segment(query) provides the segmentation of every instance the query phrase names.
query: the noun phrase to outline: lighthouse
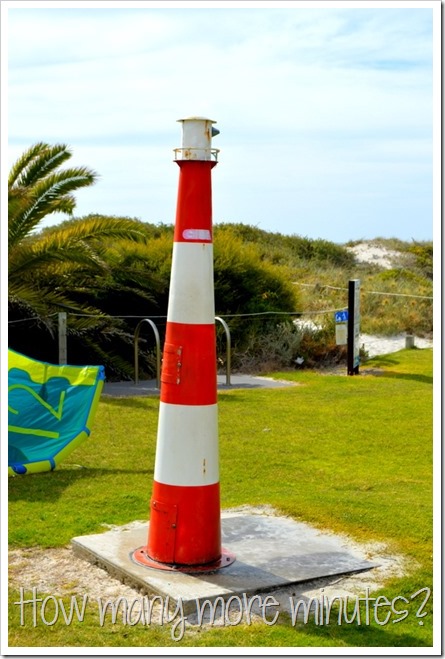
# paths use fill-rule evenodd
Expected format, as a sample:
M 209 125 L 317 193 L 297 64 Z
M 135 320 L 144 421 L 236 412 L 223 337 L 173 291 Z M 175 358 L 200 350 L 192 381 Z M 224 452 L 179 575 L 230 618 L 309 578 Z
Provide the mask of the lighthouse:
M 192 117 L 179 120 L 182 125 L 182 146 L 174 150 L 176 163 L 180 168 L 166 332 L 161 373 L 160 401 L 154 475 L 147 543 L 134 551 L 132 557 L 135 562 L 152 568 L 193 573 L 217 570 L 232 564 L 236 557 L 221 546 L 221 524 L 219 470 L 216 344 L 213 263 L 212 196 L 211 173 L 217 162 L 218 150 L 212 147 L 212 137 L 218 134 L 213 120 L 201 117 Z

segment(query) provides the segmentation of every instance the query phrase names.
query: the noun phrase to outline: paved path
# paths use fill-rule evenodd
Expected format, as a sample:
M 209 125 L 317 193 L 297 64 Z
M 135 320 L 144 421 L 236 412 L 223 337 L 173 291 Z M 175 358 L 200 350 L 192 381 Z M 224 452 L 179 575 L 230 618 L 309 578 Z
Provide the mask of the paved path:
M 231 374 L 229 386 L 226 381 L 226 375 L 218 375 L 218 390 L 273 388 L 295 386 L 299 383 L 258 376 Z M 159 395 L 159 390 L 156 385 L 156 380 L 145 380 L 136 385 L 133 381 L 117 382 L 106 382 L 103 389 L 103 394 L 116 397 L 133 396 Z M 364 346 L 370 357 L 385 354 L 390 354 L 404 348 L 406 339 L 405 334 L 389 337 L 380 337 L 362 334 L 360 338 L 360 344 Z M 432 340 L 415 337 L 415 348 L 428 348 L 433 346 Z M 346 364 L 335 368 L 335 372 L 346 374 Z
M 274 388 L 295 386 L 299 383 L 281 380 L 275 380 L 271 378 L 256 376 L 232 374 L 230 378 L 230 386 L 226 382 L 226 375 L 218 375 L 218 390 L 222 390 L 264 388 Z M 159 395 L 159 390 L 156 386 L 156 380 L 147 380 L 145 381 L 140 381 L 137 386 L 133 381 L 119 382 L 105 382 L 102 394 L 116 397 L 133 396 Z

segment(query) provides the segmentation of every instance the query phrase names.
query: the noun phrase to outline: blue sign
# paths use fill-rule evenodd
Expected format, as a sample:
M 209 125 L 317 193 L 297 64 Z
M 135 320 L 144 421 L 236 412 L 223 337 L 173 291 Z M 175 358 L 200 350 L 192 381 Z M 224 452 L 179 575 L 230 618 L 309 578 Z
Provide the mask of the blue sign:
M 339 311 L 335 312 L 335 322 L 347 322 L 348 320 L 348 311 L 346 310 L 342 310 L 344 311 Z

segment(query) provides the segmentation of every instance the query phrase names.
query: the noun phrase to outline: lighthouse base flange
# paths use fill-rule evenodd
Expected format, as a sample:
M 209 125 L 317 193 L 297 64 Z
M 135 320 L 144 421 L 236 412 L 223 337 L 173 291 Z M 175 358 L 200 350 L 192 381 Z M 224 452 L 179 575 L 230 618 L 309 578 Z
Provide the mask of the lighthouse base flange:
M 236 555 L 222 548 L 221 552 L 221 556 L 217 559 L 208 563 L 200 565 L 182 565 L 163 563 L 155 560 L 150 557 L 145 550 L 145 547 L 140 547 L 130 554 L 131 560 L 139 565 L 152 569 L 190 574 L 200 574 L 211 573 L 233 564 L 236 559 Z

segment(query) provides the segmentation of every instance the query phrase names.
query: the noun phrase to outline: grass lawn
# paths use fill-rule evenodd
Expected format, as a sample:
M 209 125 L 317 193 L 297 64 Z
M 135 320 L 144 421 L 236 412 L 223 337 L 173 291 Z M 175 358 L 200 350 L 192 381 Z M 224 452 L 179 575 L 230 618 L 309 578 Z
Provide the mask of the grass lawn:
M 378 593 L 392 601 L 399 596 L 397 608 L 409 611 L 404 619 L 397 622 L 393 613 L 387 624 L 316 625 L 312 622 L 294 624 L 284 616 L 275 625 L 255 624 L 188 630 L 179 646 L 313 647 L 432 646 L 432 595 L 428 600 L 421 618 L 416 616 L 423 597 L 412 597 L 422 588 L 432 588 L 432 397 L 432 350 L 404 350 L 366 363 L 376 374 L 350 377 L 301 371 L 273 374 L 277 377 L 295 380 L 300 386 L 267 390 L 236 390 L 219 394 L 219 419 L 222 508 L 248 504 L 268 504 L 294 518 L 331 531 L 345 533 L 357 541 L 382 540 L 391 550 L 413 560 L 410 573 L 389 583 Z M 122 524 L 147 518 L 152 485 L 159 400 L 152 398 L 121 399 L 105 397 L 100 402 L 91 438 L 70 456 L 70 461 L 55 472 L 9 479 L 9 541 L 11 548 L 51 547 L 66 546 L 74 536 L 105 531 L 104 524 Z M 63 619 L 50 626 L 21 625 L 16 602 L 20 593 L 10 590 L 9 639 L 10 646 L 150 647 L 177 646 L 166 627 L 125 626 L 121 623 L 100 627 L 94 612 L 89 610 L 84 620 L 67 626 Z

